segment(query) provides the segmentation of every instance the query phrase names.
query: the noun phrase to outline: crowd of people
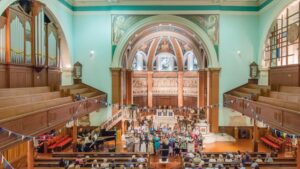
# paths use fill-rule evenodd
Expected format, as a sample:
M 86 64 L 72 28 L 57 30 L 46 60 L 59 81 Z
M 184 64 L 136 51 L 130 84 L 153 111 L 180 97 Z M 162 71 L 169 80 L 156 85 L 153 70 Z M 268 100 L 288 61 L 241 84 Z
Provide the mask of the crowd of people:
M 88 162 L 91 161 L 89 156 L 87 156 L 83 158 L 79 156 L 73 161 L 64 160 L 62 157 L 59 162 L 59 167 L 63 167 L 66 169 L 79 169 L 82 167 L 91 167 L 91 169 L 114 169 L 117 167 L 121 169 L 127 169 L 134 168 L 143 169 L 147 169 L 145 163 L 147 159 L 142 156 L 137 157 L 134 155 L 122 164 L 120 164 L 113 159 L 114 158 L 110 159 L 105 158 L 101 160 L 101 162 L 95 159 L 90 163 Z
M 247 164 L 245 163 L 251 163 L 251 169 L 259 169 L 259 164 L 263 162 L 268 163 L 272 163 L 274 158 L 270 155 L 272 154 L 267 154 L 265 158 L 263 159 L 260 154 L 253 158 L 251 157 L 250 153 L 246 152 L 247 153 L 242 153 L 239 151 L 236 153 L 230 153 L 220 154 L 216 156 L 212 153 L 208 158 L 207 154 L 189 152 L 183 155 L 185 169 L 227 169 L 231 168 L 238 169 L 246 169 L 245 165 Z M 208 162 L 208 167 L 204 168 L 205 162 Z
M 144 152 L 146 153 L 160 155 L 163 161 L 166 161 L 168 158 L 168 156 L 178 156 L 182 153 L 189 152 L 195 152 L 202 151 L 203 142 L 203 138 L 197 126 L 197 122 L 189 124 L 183 127 L 176 126 L 173 128 L 167 126 L 163 126 L 159 128 L 154 128 L 153 126 L 149 126 L 149 121 L 145 119 L 140 121 L 139 127 L 132 128 L 130 132 L 125 139 L 126 143 L 127 150 L 130 152 Z

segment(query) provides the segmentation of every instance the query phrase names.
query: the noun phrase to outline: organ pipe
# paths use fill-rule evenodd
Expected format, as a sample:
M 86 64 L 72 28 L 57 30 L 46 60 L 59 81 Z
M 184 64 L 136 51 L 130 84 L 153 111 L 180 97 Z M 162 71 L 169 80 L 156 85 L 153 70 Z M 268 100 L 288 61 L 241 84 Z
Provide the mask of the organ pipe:
M 57 67 L 59 63 L 59 41 L 58 37 L 57 30 L 53 23 L 45 23 L 45 13 L 44 6 L 38 3 L 33 3 L 32 16 L 25 13 L 19 5 L 14 5 L 10 6 L 7 10 L 7 19 L 0 15 L 0 63 L 27 64 L 35 63 L 36 66 L 44 66 L 47 64 L 52 67 Z M 48 25 L 51 25 L 51 29 L 48 31 Z

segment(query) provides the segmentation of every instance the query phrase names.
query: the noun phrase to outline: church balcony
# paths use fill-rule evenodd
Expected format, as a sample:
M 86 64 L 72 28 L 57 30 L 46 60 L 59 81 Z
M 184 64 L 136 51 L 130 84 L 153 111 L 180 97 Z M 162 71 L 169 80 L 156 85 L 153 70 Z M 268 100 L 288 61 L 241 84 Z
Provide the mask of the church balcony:
M 224 95 L 224 106 L 228 108 L 230 108 L 239 112 L 251 118 L 255 118 L 260 121 L 261 121 L 270 126 L 277 129 L 288 132 L 293 134 L 300 133 L 300 128 L 299 124 L 300 120 L 300 112 L 292 109 L 282 107 L 279 105 L 273 105 L 271 104 L 258 101 L 250 100 L 242 97 L 234 96 L 228 93 L 227 93 L 225 94 Z
M 36 105 L 20 105 L 19 108 L 17 104 L 14 109 L 6 109 L 10 110 L 5 113 L 1 112 L 1 116 L 6 117 L 0 119 L 0 152 L 8 148 L 13 145 L 17 144 L 23 141 L 28 140 L 27 136 L 34 137 L 49 131 L 56 128 L 64 126 L 68 122 L 86 115 L 92 112 L 97 111 L 101 108 L 102 104 L 100 103 L 106 102 L 107 96 L 104 92 L 98 92 L 98 94 L 93 95 L 84 99 L 77 101 L 71 101 L 64 103 L 58 103 L 52 106 L 46 106 L 36 109 L 32 108 Z M 32 111 L 22 112 L 22 109 L 34 110 Z M 46 101 L 42 104 L 47 104 L 52 101 Z M 13 131 L 10 135 L 6 130 Z M 22 135 L 26 136 L 25 138 L 19 137 Z M 17 137 L 15 133 L 20 134 Z M 58 98 L 63 99 L 68 97 Z

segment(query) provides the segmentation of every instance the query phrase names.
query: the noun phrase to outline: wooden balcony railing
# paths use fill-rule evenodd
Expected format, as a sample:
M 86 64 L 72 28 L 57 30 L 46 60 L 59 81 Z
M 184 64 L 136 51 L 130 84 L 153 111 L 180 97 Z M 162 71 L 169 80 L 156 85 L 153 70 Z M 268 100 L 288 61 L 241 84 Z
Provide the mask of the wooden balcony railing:
M 36 136 L 43 133 L 60 126 L 64 125 L 73 118 L 78 118 L 83 116 L 94 111 L 99 110 L 101 106 L 101 102 L 106 101 L 106 94 L 103 94 L 83 100 L 75 102 L 72 102 L 44 109 L 39 109 L 41 110 L 10 117 L 11 118 L 0 119 L 0 127 L 7 129 L 16 133 L 28 136 Z M 13 135 L 9 136 L 6 132 L 0 131 L 0 151 L 6 150 L 9 146 L 13 145 L 22 141 L 22 138 L 19 138 Z
M 272 105 L 265 103 L 260 102 L 238 97 L 228 94 L 224 94 L 224 106 L 230 108 L 239 112 L 251 118 L 256 118 L 270 126 L 292 134 L 299 134 L 300 132 L 300 112 L 298 112 L 294 110 Z

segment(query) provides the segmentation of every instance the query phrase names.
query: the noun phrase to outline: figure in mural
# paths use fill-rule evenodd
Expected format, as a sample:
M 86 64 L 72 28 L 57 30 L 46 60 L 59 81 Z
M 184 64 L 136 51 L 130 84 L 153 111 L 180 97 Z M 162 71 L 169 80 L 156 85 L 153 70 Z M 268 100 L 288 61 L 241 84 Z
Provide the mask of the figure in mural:
M 120 16 L 116 16 L 113 29 L 114 37 L 113 36 L 113 41 L 115 44 L 118 43 L 119 39 L 124 35 L 125 31 L 123 30 L 123 26 L 125 21 L 125 17 L 121 15 Z

